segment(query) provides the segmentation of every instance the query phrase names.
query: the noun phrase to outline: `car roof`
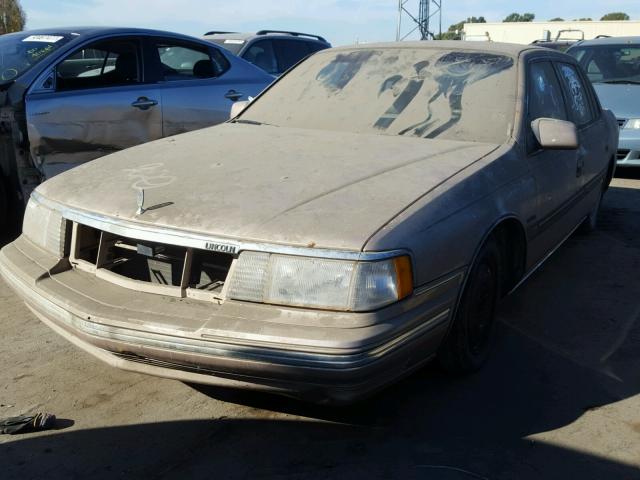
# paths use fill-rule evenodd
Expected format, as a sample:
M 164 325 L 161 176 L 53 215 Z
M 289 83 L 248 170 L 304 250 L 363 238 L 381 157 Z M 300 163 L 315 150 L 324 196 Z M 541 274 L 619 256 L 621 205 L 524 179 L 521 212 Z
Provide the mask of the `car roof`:
M 579 42 L 579 46 L 609 45 L 634 44 L 640 44 L 640 36 L 628 36 L 624 37 L 605 37 L 588 40 L 586 40 Z
M 209 40 L 219 39 L 240 40 L 248 41 L 255 38 L 274 37 L 292 39 L 298 39 L 307 41 L 311 41 L 329 44 L 327 40 L 318 35 L 304 33 L 273 30 L 261 30 L 254 33 L 230 32 L 214 31 L 205 33 L 202 38 Z
M 195 37 L 174 32 L 151 29 L 120 27 L 94 26 L 78 26 L 76 27 L 68 27 L 50 28 L 27 30 L 15 33 L 19 34 L 47 35 L 58 34 L 79 34 L 84 37 L 91 36 L 96 36 L 112 34 L 159 35 L 177 37 L 190 40 L 202 40 Z
M 385 48 L 437 49 L 452 50 L 468 50 L 510 55 L 515 57 L 519 56 L 522 52 L 530 50 L 545 51 L 550 50 L 534 45 L 527 45 L 496 42 L 463 41 L 451 40 L 434 40 L 432 41 L 410 41 L 361 44 L 341 47 L 337 47 L 338 50 L 368 49 Z

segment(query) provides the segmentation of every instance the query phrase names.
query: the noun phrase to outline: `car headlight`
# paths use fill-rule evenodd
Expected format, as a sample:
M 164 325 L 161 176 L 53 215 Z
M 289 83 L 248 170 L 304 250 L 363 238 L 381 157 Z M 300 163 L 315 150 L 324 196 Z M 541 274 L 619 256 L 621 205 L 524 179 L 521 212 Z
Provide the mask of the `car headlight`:
M 59 212 L 46 207 L 31 198 L 27 205 L 24 216 L 22 233 L 30 240 L 37 245 L 60 258 L 64 257 L 64 250 L 66 238 L 66 222 Z
M 371 311 L 393 303 L 411 294 L 413 290 L 413 280 L 410 260 L 407 255 L 380 261 L 369 262 L 349 261 L 245 251 L 240 254 L 233 272 L 228 294 L 229 298 L 248 301 L 283 305 L 347 311 Z
M 627 120 L 623 127 L 623 129 L 640 129 L 640 118 L 634 118 L 636 119 L 631 119 Z

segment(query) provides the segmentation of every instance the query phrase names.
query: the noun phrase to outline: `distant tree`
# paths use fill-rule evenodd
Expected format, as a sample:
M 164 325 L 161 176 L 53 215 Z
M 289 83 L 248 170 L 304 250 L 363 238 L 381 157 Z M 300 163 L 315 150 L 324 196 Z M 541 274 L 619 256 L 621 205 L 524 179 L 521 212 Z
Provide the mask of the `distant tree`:
M 514 12 L 507 16 L 503 21 L 504 22 L 532 22 L 535 18 L 535 14 L 531 13 L 525 13 L 521 15 L 522 14 L 516 13 Z
M 629 15 L 623 12 L 613 12 L 605 15 L 600 19 L 603 21 L 625 21 L 630 19 Z
M 19 0 L 0 0 L 0 34 L 4 34 L 23 30 L 26 23 L 26 15 L 20 4 Z
M 549 20 L 551 22 L 563 22 L 564 20 L 565 19 L 558 17 L 556 17 Z
M 452 25 L 449 27 L 447 32 L 443 32 L 442 34 L 436 35 L 436 40 L 460 40 L 462 31 L 465 23 L 486 23 L 486 19 L 482 16 L 478 17 L 473 16 L 467 18 L 467 19 Z
M 581 18 L 577 19 L 573 19 L 573 21 L 591 21 L 594 19 L 590 18 Z

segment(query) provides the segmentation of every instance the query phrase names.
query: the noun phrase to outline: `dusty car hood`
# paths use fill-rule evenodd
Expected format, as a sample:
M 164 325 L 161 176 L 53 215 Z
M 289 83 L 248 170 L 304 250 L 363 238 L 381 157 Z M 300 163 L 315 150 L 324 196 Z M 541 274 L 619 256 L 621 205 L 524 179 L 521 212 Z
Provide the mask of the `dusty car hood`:
M 603 107 L 612 111 L 616 117 L 621 119 L 636 118 L 640 118 L 640 86 L 629 84 L 612 84 L 596 83 L 593 85 Z
M 77 209 L 138 222 L 239 239 L 330 248 L 361 249 L 371 235 L 413 201 L 471 163 L 495 149 L 496 145 L 465 142 L 331 132 L 284 128 L 261 125 L 224 124 L 131 148 L 88 163 L 51 179 L 38 187 L 38 192 L 47 198 Z M 138 188 L 144 188 L 146 213 L 136 215 Z

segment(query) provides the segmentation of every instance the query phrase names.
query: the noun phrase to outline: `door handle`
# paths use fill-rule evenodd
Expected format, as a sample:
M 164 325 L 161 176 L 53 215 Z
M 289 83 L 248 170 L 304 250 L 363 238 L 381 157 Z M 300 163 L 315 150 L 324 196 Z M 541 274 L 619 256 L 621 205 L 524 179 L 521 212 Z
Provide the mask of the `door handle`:
M 146 110 L 158 104 L 158 102 L 154 100 L 150 99 L 146 97 L 139 97 L 136 101 L 132 102 L 131 105 L 133 107 L 138 108 L 141 110 Z
M 238 92 L 232 89 L 233 90 L 229 90 L 225 95 L 224 94 L 225 98 L 235 101 L 242 97 L 244 95 L 240 92 Z

